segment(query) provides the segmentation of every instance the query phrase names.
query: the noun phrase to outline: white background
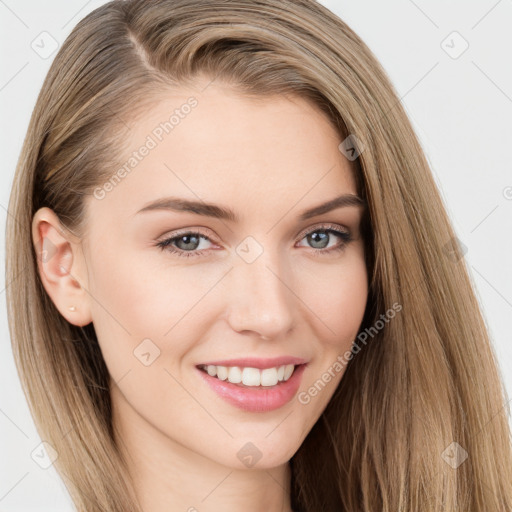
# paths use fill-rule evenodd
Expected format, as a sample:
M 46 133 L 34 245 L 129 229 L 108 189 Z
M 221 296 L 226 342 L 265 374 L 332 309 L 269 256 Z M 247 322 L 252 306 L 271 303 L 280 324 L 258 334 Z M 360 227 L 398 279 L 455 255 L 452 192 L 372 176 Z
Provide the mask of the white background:
M 510 64 L 512 1 L 481 0 L 463 1 L 420 0 L 356 1 L 325 0 L 321 1 L 351 26 L 369 46 L 388 72 L 418 134 L 447 207 L 458 237 L 467 248 L 467 260 L 492 337 L 508 391 L 512 398 L 512 338 L 510 328 L 512 313 L 512 187 L 512 176 L 509 149 L 512 145 L 512 69 Z M 0 70 L 1 140 L 2 170 L 0 177 L 0 249 L 3 262 L 5 257 L 5 225 L 9 195 L 15 167 L 36 98 L 54 55 L 42 59 L 31 47 L 33 41 L 40 42 L 41 33 L 47 31 L 60 45 L 76 23 L 104 1 L 67 0 L 25 1 L 0 0 L 0 43 L 2 59 Z M 41 441 L 34 428 L 13 362 L 5 310 L 5 276 L 2 271 L 0 281 L 0 512 L 48 511 L 71 512 L 73 507 L 66 490 L 53 468 L 41 469 L 29 455 Z M 470 46 L 459 57 L 453 58 L 463 49 L 464 39 Z

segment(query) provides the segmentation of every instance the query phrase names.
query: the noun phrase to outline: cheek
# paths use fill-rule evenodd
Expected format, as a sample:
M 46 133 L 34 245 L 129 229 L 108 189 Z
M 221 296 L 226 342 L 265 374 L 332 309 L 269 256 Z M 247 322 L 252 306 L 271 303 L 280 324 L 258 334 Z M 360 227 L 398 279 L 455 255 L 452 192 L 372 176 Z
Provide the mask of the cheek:
M 344 354 L 350 351 L 357 335 L 363 318 L 368 296 L 368 279 L 363 250 L 360 246 L 331 266 L 316 266 L 315 273 L 309 272 L 305 273 L 305 278 L 301 280 L 304 299 L 311 311 L 309 314 L 310 324 L 315 326 L 315 337 L 317 341 L 314 360 L 310 366 L 296 398 L 298 410 L 303 422 L 311 429 L 329 402 L 344 374 L 348 360 Z
M 148 257 L 124 253 L 121 261 L 117 257 L 109 259 L 108 251 L 104 251 L 105 257 L 91 265 L 91 289 L 94 326 L 104 359 L 115 386 L 118 400 L 128 403 L 149 421 L 155 420 L 163 429 L 172 424 L 179 424 L 185 411 L 192 409 L 194 415 L 199 418 L 202 410 L 190 400 L 190 396 L 180 383 L 183 377 L 180 371 L 180 364 L 200 335 L 198 331 L 202 326 L 198 317 L 199 307 L 194 308 L 214 282 L 211 275 L 202 286 L 197 286 L 202 280 L 195 277 L 192 270 L 160 268 Z M 158 410 L 158 418 L 153 417 Z
M 309 271 L 302 271 L 300 280 L 301 286 L 299 295 L 307 306 L 308 315 L 311 320 L 310 324 L 316 326 L 317 339 L 329 348 L 346 350 L 357 334 L 359 328 L 363 318 L 368 296 L 368 277 L 363 253 L 359 250 L 355 250 L 341 257 L 339 262 L 329 265 L 314 264 Z
M 90 269 L 90 293 L 93 298 L 91 302 L 94 326 L 107 364 L 114 378 L 125 371 L 134 363 L 138 350 L 145 354 L 149 350 L 151 357 L 172 353 L 173 363 L 188 351 L 190 340 L 200 338 L 200 330 L 206 327 L 204 312 L 205 304 L 210 304 L 208 292 L 212 290 L 225 270 L 218 267 L 203 269 L 196 265 L 173 266 L 156 248 L 155 253 L 120 251 L 115 255 L 107 250 L 98 252 L 105 256 L 100 260 L 93 260 Z M 162 356 L 157 363 L 161 363 L 166 359 Z

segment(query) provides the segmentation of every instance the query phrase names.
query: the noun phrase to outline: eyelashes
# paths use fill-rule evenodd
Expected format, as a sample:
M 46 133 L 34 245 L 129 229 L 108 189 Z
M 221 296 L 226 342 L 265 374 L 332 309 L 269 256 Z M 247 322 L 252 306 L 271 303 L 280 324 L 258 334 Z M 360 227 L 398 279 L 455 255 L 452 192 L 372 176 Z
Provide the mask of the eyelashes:
M 320 234 L 320 237 L 314 237 L 314 239 L 308 239 L 310 243 L 322 242 L 326 239 L 329 245 L 333 236 L 339 238 L 340 242 L 336 245 L 331 247 L 321 248 L 309 247 L 313 255 L 318 256 L 322 256 L 342 251 L 353 239 L 350 232 L 332 224 L 325 224 L 308 230 L 300 235 L 296 242 L 300 241 L 315 234 Z M 175 244 L 185 240 L 185 245 L 201 245 L 201 240 L 206 240 L 211 242 L 210 238 L 201 232 L 191 230 L 185 231 L 185 230 L 172 237 L 167 238 L 156 243 L 157 247 L 176 256 L 188 258 L 193 257 L 200 257 L 208 255 L 210 251 L 207 249 L 200 250 L 196 247 L 191 250 L 180 249 Z
M 192 251 L 188 251 L 177 248 L 173 245 L 176 241 L 179 241 L 185 239 L 204 239 L 209 240 L 208 237 L 198 232 L 188 231 L 182 234 L 169 238 L 162 240 L 155 245 L 163 250 L 177 255 L 180 257 L 195 257 L 204 255 L 204 251 L 197 251 L 197 249 Z

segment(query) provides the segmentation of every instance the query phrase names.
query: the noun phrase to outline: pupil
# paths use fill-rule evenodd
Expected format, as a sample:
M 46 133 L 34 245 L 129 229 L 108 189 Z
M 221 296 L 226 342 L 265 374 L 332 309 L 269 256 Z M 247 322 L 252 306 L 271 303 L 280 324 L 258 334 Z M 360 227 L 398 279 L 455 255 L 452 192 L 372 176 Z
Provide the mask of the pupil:
M 324 248 L 327 246 L 328 242 L 329 235 L 324 231 L 317 231 L 308 236 L 310 237 L 310 238 L 313 243 L 317 243 L 320 239 L 320 246 L 314 248 Z M 321 236 L 316 236 L 319 235 Z
M 184 240 L 185 242 L 185 247 L 181 247 L 179 248 L 185 250 L 188 249 L 196 249 L 199 241 L 198 237 L 194 235 L 190 236 L 191 235 L 184 235 L 177 240 L 177 243 Z M 192 246 L 189 245 L 191 244 Z

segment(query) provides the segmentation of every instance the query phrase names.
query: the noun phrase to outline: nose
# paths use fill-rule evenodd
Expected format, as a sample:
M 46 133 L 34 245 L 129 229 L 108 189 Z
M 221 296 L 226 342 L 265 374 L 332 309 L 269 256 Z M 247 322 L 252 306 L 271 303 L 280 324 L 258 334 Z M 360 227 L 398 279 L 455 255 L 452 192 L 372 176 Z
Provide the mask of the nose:
M 242 260 L 238 262 L 230 273 L 227 294 L 229 303 L 228 310 L 228 321 L 232 329 L 241 334 L 247 334 L 252 333 L 265 340 L 275 339 L 286 335 L 294 326 L 294 305 L 296 298 L 289 283 L 290 275 L 276 260 L 278 259 L 264 253 L 255 261 L 248 263 Z

